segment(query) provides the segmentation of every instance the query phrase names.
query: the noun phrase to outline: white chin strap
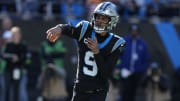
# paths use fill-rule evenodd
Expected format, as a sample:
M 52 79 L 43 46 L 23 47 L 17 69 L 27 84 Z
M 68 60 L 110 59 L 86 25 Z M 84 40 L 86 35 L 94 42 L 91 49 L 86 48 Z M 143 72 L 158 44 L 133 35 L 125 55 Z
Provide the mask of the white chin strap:
M 96 33 L 99 33 L 108 32 L 104 30 L 106 28 L 101 28 L 94 26 L 94 29 Z

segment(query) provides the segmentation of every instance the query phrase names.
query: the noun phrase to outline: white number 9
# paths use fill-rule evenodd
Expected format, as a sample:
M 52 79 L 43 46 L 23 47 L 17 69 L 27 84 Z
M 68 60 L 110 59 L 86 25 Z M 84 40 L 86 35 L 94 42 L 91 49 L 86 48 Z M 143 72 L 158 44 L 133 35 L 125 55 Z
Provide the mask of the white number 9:
M 92 76 L 93 77 L 97 75 L 98 71 L 97 65 L 95 61 L 93 53 L 91 51 L 87 51 L 85 54 L 85 56 L 84 60 L 86 65 L 91 66 L 89 67 L 84 66 L 83 68 L 83 72 L 85 75 Z

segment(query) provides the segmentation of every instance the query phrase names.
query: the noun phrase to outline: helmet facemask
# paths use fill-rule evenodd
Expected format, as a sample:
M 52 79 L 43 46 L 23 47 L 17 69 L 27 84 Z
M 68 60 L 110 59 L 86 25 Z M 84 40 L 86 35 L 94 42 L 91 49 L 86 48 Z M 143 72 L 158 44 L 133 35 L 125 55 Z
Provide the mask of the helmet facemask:
M 98 33 L 108 32 L 109 31 L 108 28 L 109 30 L 108 26 L 110 25 L 110 21 L 111 21 L 110 17 L 104 15 L 98 14 L 94 14 L 93 19 L 93 26 L 94 30 Z

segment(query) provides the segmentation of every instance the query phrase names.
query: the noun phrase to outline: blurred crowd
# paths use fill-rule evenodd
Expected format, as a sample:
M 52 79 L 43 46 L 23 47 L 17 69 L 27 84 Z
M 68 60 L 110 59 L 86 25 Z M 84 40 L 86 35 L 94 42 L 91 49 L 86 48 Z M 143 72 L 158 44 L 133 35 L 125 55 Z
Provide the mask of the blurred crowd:
M 43 41 L 37 50 L 39 55 L 37 56 L 31 54 L 33 54 L 31 50 L 24 39 L 21 27 L 13 25 L 13 20 L 9 17 L 4 17 L 1 21 L 1 31 L 0 44 L 1 42 L 0 49 L 0 101 L 29 101 L 33 100 L 37 99 L 45 101 L 50 101 L 47 99 L 57 99 L 61 98 L 62 99 L 66 97 L 67 96 L 67 101 L 71 101 L 69 99 L 71 95 L 67 95 L 73 93 L 72 92 L 72 90 L 73 78 L 69 79 L 65 78 L 69 78 L 66 74 L 64 67 L 64 59 L 66 51 L 67 51 L 63 44 L 61 40 L 57 41 L 56 43 L 52 43 L 46 40 Z M 34 99 L 30 97 L 30 91 L 32 91 L 34 95 Z M 34 72 L 29 71 L 33 68 L 37 69 L 32 71 Z M 33 74 L 34 78 L 30 76 Z M 33 57 L 37 57 L 34 60 Z M 36 63 L 32 62 L 34 61 L 38 62 Z M 31 85 L 31 81 L 33 81 L 32 85 Z M 34 64 L 36 66 L 31 66 Z M 39 69 L 41 70 L 37 71 L 35 71 Z M 37 72 L 37 74 L 34 73 Z
M 0 18 L 4 15 L 10 15 L 12 18 L 17 19 L 22 19 L 26 20 L 33 19 L 41 19 L 47 20 L 62 19 L 70 21 L 72 20 L 72 24 L 78 21 L 82 18 L 86 18 L 87 20 L 91 17 L 91 13 L 94 8 L 99 3 L 103 1 L 109 1 L 107 0 L 1 0 L 0 3 Z M 178 18 L 179 15 L 180 17 L 180 1 L 178 0 L 110 0 L 110 1 L 115 3 L 118 7 L 119 14 L 121 15 L 121 21 L 126 21 L 130 19 L 130 18 L 134 18 L 143 21 L 147 19 L 148 18 L 156 17 L 157 18 Z

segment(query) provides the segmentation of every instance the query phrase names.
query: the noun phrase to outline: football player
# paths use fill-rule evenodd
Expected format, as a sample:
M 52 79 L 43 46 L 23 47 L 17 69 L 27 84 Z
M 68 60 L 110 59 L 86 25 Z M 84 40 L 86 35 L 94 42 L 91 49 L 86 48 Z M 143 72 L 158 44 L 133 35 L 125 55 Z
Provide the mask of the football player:
M 78 53 L 79 58 L 77 70 L 75 83 L 74 86 L 74 90 L 73 94 L 72 101 L 105 101 L 109 86 L 108 81 L 108 80 L 112 73 L 114 67 L 121 51 L 125 44 L 125 40 L 121 37 L 113 33 L 111 33 L 112 28 L 115 27 L 118 22 L 119 17 L 117 13 L 115 4 L 114 4 L 110 2 L 102 2 L 96 7 L 93 13 L 92 21 L 90 22 L 86 21 L 82 21 L 74 27 L 70 25 L 66 24 L 60 24 L 54 27 L 50 28 L 47 32 L 47 39 L 51 41 L 51 42 L 55 42 L 61 35 L 65 35 L 75 39 L 78 41 L 79 50 L 78 51 L 79 55 Z

